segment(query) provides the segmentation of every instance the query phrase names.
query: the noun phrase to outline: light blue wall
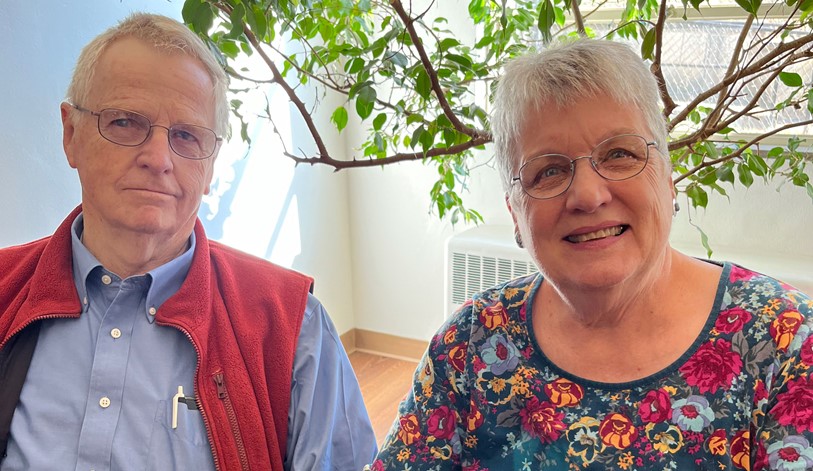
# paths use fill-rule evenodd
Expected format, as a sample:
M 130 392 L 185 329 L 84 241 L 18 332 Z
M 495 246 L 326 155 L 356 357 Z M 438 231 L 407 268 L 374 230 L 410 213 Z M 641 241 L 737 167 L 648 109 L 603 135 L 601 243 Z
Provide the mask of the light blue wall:
M 180 3 L 163 0 L 119 1 L 106 0 L 54 1 L 34 0 L 0 2 L 0 127 L 0 198 L 4 223 L 0 230 L 0 246 L 12 245 L 48 235 L 72 208 L 79 203 L 81 195 L 76 172 L 67 165 L 62 149 L 59 105 L 64 97 L 76 59 L 83 46 L 95 36 L 131 12 L 141 10 L 155 12 L 180 19 Z

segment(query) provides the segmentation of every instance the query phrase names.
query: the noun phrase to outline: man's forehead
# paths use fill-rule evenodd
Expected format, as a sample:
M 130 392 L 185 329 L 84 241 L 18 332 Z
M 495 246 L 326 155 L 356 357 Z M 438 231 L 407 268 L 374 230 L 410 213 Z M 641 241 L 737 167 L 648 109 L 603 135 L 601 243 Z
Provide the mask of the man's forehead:
M 151 119 L 157 119 L 158 109 L 168 105 L 180 114 L 169 118 L 210 127 L 214 125 L 214 86 L 206 68 L 198 59 L 182 51 L 157 48 L 150 43 L 135 37 L 129 36 L 115 40 L 105 49 L 97 62 L 91 81 L 88 106 L 121 108 L 128 109 L 144 114 Z

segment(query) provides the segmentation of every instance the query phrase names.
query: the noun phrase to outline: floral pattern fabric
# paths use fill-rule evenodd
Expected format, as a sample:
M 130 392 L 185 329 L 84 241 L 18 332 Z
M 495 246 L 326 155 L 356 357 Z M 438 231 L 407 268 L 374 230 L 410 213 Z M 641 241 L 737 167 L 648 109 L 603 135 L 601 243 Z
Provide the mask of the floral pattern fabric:
M 622 384 L 597 383 L 568 374 L 548 361 L 532 337 L 530 306 L 543 278 L 538 274 L 512 281 L 474 296 L 453 315 L 434 337 L 415 374 L 413 387 L 399 407 L 399 414 L 377 458 L 367 470 L 434 470 L 461 469 L 470 471 L 559 469 L 636 470 L 806 470 L 813 466 L 813 300 L 788 285 L 732 264 L 724 264 L 715 304 L 703 330 L 691 348 L 673 366 L 646 378 Z

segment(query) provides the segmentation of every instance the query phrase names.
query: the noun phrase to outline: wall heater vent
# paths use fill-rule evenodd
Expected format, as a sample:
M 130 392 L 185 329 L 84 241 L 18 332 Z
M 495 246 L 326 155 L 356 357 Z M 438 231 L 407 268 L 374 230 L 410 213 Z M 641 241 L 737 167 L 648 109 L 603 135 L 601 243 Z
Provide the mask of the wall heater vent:
M 445 311 L 447 316 L 475 293 L 511 279 L 533 273 L 537 271 L 526 250 L 516 247 L 513 238 L 513 230 L 512 226 L 490 225 L 483 225 L 450 237 L 446 249 L 446 274 Z

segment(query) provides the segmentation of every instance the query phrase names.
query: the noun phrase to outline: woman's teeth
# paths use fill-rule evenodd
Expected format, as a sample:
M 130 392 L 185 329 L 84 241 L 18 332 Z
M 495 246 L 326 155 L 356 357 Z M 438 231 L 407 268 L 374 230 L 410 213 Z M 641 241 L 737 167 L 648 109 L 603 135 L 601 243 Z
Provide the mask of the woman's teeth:
M 578 243 L 619 235 L 623 232 L 623 226 L 615 226 L 613 227 L 605 228 L 600 230 L 588 233 L 569 236 L 565 237 L 569 242 Z

